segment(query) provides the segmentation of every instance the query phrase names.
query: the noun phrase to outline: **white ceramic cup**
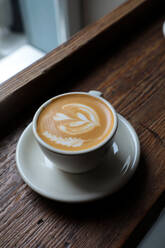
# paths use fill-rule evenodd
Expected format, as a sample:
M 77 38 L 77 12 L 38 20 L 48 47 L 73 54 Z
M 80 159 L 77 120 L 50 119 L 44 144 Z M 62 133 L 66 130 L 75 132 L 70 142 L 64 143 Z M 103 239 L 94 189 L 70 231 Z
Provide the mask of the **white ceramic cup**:
M 60 95 L 54 97 L 49 100 L 42 105 L 40 107 L 35 114 L 33 120 L 33 133 L 35 138 L 43 152 L 45 156 L 61 170 L 71 173 L 82 173 L 90 170 L 94 168 L 99 165 L 101 166 L 102 162 L 102 160 L 106 158 L 107 151 L 108 151 L 113 142 L 114 136 L 116 132 L 118 124 L 118 120 L 116 112 L 112 106 L 108 101 L 101 97 L 102 92 L 96 91 L 89 91 L 88 93 L 84 92 L 73 92 Z M 49 145 L 43 141 L 40 137 L 37 132 L 37 121 L 40 114 L 43 109 L 55 99 L 68 94 L 79 94 L 90 95 L 95 98 L 98 98 L 106 104 L 111 110 L 114 116 L 114 125 L 110 134 L 103 142 L 94 147 L 87 149 L 79 151 L 66 151 L 57 149 Z

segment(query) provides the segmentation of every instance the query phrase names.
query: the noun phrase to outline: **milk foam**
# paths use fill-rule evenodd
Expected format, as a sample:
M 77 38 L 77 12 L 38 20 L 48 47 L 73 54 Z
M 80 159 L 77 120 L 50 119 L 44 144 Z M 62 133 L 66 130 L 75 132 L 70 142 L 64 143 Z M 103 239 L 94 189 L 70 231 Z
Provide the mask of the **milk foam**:
M 79 147 L 85 142 L 82 139 L 78 138 L 67 137 L 67 138 L 58 137 L 55 135 L 53 135 L 47 131 L 46 131 L 42 134 L 50 140 L 56 142 L 58 144 L 59 144 L 70 147 Z
M 59 126 L 57 126 L 60 130 L 66 134 L 73 135 L 80 135 L 80 134 L 88 132 L 95 128 L 95 127 L 100 125 L 99 120 L 99 118 L 95 110 L 94 110 L 90 107 L 82 104 L 74 103 L 72 104 L 66 104 L 61 108 L 64 109 L 73 109 L 77 111 L 76 114 L 75 118 L 69 116 L 63 113 L 59 112 L 58 111 L 54 117 L 53 115 L 53 120 L 60 123 Z M 53 141 L 57 143 L 57 144 L 61 144 L 65 146 L 72 147 L 77 147 L 81 146 L 84 142 L 85 140 L 78 138 L 66 137 L 68 138 L 58 137 L 56 136 L 47 131 L 46 131 L 42 134 L 46 137 L 51 141 Z M 61 124 L 62 121 L 65 121 L 65 124 Z M 84 113 L 85 114 L 78 112 L 79 111 L 83 111 Z
M 56 121 L 60 121 L 58 128 L 63 132 L 70 135 L 80 135 L 80 134 L 88 132 L 95 128 L 95 127 L 100 125 L 99 118 L 95 110 L 94 110 L 90 107 L 82 104 L 74 103 L 72 104 L 64 104 L 66 105 L 62 106 L 62 109 L 69 109 L 73 110 L 73 109 L 77 111 L 76 113 L 75 118 L 69 116 L 63 113 L 57 112 L 55 116 L 52 118 Z M 61 124 L 61 121 L 65 121 L 65 122 L 64 124 Z M 84 113 L 79 112 L 78 111 L 83 111 Z M 68 120 L 67 123 L 66 120 L 67 120 Z
M 41 138 L 48 144 L 58 149 L 69 151 L 78 151 L 90 148 L 96 146 L 100 143 L 105 140 L 110 133 L 113 127 L 114 121 L 113 114 L 109 107 L 103 102 L 99 99 L 95 98 L 92 96 L 77 94 L 62 96 L 54 100 L 47 105 L 40 114 L 37 124 L 37 130 Z

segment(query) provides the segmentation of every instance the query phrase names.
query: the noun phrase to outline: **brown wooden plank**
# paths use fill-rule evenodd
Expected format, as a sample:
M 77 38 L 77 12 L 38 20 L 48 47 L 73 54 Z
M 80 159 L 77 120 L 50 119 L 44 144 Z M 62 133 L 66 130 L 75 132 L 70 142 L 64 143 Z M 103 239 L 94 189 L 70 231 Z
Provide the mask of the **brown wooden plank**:
M 75 84 L 70 87 L 70 90 L 80 90 L 87 91 L 92 89 L 101 90 L 106 98 L 114 105 L 117 111 L 125 116 L 133 125 L 137 131 L 140 139 L 142 151 L 141 159 L 138 170 L 130 182 L 118 193 L 103 200 L 89 204 L 73 205 L 75 204 L 62 204 L 45 199 L 34 192 L 22 181 L 17 171 L 15 161 L 15 151 L 18 138 L 25 127 L 31 120 L 34 113 L 34 109 L 32 109 L 21 117 L 14 130 L 10 132 L 1 140 L 0 149 L 0 247 L 18 248 L 23 247 L 52 248 L 57 247 L 62 248 L 89 248 L 93 247 L 114 248 L 122 247 L 125 242 L 164 191 L 165 187 L 165 104 L 165 50 L 164 39 L 162 35 L 162 25 L 164 17 L 160 15 L 157 19 L 151 20 L 151 23 L 143 27 L 141 31 L 130 35 L 129 39 L 112 54 L 108 49 L 93 66 L 89 67 L 86 71 L 72 78 Z
M 101 19 L 97 22 L 87 27 L 78 33 L 69 41 L 53 51 L 35 63 L 16 75 L 0 86 L 0 115 L 4 115 L 0 123 L 0 126 L 4 128 L 9 121 L 19 112 L 26 109 L 33 104 L 39 104 L 49 96 L 58 94 L 60 91 L 69 90 L 71 84 L 75 83 L 75 78 L 79 77 L 79 74 L 86 73 L 87 70 L 96 63 L 105 52 L 109 54 L 109 56 L 123 43 L 127 42 L 128 36 L 132 33 L 136 32 L 147 22 L 153 20 L 154 16 L 164 9 L 162 7 L 163 0 L 129 0 L 120 7 Z

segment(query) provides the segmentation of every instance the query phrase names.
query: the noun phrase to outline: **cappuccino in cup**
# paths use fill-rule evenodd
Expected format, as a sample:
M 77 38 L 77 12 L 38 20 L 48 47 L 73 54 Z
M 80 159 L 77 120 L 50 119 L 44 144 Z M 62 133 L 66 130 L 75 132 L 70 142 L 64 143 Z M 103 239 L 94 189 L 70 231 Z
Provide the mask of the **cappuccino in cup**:
M 88 92 L 72 92 L 56 96 L 44 103 L 36 112 L 33 119 L 33 132 L 34 136 L 45 156 L 49 160 L 58 168 L 63 171 L 71 173 L 84 173 L 102 164 L 103 159 L 106 159 L 107 152 L 112 145 L 115 134 L 117 129 L 118 119 L 116 112 L 110 103 L 100 96 L 102 92 L 94 91 Z
M 47 144 L 56 149 L 64 151 L 81 151 L 96 147 L 104 141 L 111 133 L 114 126 L 114 115 L 111 109 L 107 104 L 99 98 L 93 96 L 89 94 L 76 94 L 68 94 L 62 95 L 56 98 L 43 108 L 39 115 L 37 122 L 37 132 L 40 138 Z

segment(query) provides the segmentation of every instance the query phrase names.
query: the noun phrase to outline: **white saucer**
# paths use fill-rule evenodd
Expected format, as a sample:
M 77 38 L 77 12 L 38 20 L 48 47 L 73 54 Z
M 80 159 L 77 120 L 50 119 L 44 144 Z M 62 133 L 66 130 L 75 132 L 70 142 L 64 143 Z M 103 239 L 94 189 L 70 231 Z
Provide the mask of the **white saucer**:
M 17 167 L 22 178 L 34 191 L 48 198 L 55 200 L 66 202 L 82 202 L 95 200 L 116 192 L 120 188 L 128 181 L 135 171 L 139 162 L 140 150 L 139 140 L 135 131 L 128 121 L 120 115 L 118 115 L 119 119 L 119 124 L 114 143 L 112 147 L 109 151 L 109 157 L 106 162 L 92 171 L 82 174 L 71 174 L 63 172 L 58 169 L 49 161 L 45 157 L 41 151 L 33 136 L 32 129 L 32 124 L 30 124 L 24 131 L 19 140 L 16 151 L 16 157 Z

